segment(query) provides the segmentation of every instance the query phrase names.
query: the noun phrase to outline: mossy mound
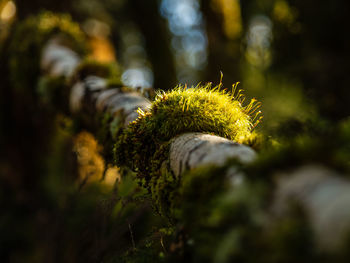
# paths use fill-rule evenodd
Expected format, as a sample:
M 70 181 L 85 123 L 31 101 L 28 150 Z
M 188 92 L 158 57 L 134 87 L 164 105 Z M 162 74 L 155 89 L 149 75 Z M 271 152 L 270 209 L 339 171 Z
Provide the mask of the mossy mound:
M 33 87 L 36 87 L 37 82 L 40 75 L 40 61 L 42 48 L 53 35 L 60 35 L 64 40 L 66 45 L 81 55 L 85 55 L 87 50 L 85 36 L 78 24 L 74 23 L 69 15 L 63 14 L 58 15 L 50 12 L 43 12 L 37 16 L 32 16 L 25 20 L 20 22 L 16 25 L 13 33 L 9 52 L 10 62 L 9 60 L 12 84 L 17 91 L 25 92 L 27 94 L 34 93 Z
M 165 141 L 169 140 L 179 134 L 186 132 L 207 132 L 239 142 L 243 142 L 251 135 L 251 131 L 254 125 L 249 112 L 256 105 L 254 100 L 246 107 L 242 107 L 242 100 L 238 100 L 238 97 L 230 94 L 224 91 L 220 91 L 217 86 L 213 90 L 209 84 L 205 86 L 198 86 L 195 88 L 188 88 L 179 86 L 167 93 L 161 92 L 156 98 L 149 113 L 145 113 L 137 122 L 147 121 L 147 129 L 157 133 L 159 139 Z
M 149 189 L 155 196 L 159 195 L 155 189 L 159 188 L 158 180 L 167 168 L 162 166 L 164 161 L 168 159 L 169 146 L 169 141 L 173 138 L 181 134 L 188 132 L 200 132 L 213 134 L 242 143 L 249 142 L 252 136 L 252 130 L 259 121 L 251 117 L 259 105 L 254 98 L 247 106 L 243 106 L 243 96 L 240 92 L 235 95 L 219 89 L 221 86 L 213 88 L 208 83 L 207 85 L 190 88 L 179 86 L 169 92 L 159 92 L 149 111 L 145 112 L 139 110 L 139 115 L 138 119 L 130 124 L 117 139 L 115 150 L 116 163 L 120 166 L 127 166 L 131 168 L 136 172 L 143 185 Z M 173 178 L 164 181 L 174 182 Z M 171 177 L 171 172 L 167 174 Z M 260 112 L 255 115 L 258 116 Z

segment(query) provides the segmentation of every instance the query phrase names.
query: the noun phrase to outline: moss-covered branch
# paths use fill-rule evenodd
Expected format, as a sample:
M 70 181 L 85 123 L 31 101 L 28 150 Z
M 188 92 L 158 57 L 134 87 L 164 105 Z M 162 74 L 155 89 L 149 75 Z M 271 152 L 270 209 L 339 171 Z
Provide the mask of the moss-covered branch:
M 48 41 L 44 48 L 41 60 L 42 69 L 50 76 L 66 76 L 73 82 L 70 94 L 70 109 L 73 114 L 80 115 L 87 124 L 98 116 L 109 116 L 109 120 L 102 129 L 112 130 L 112 137 L 116 141 L 115 152 L 117 164 L 121 166 L 126 166 L 137 172 L 140 181 L 153 195 L 157 199 L 157 188 L 162 187 L 158 181 L 164 173 L 174 174 L 177 182 L 182 172 L 200 165 L 213 164 L 222 164 L 229 158 L 235 157 L 241 160 L 252 161 L 255 154 L 253 150 L 237 142 L 249 142 L 253 136 L 251 131 L 258 120 L 254 120 L 251 116 L 259 105 L 253 100 L 246 106 L 242 106 L 242 94 L 231 95 L 227 92 L 219 90 L 219 87 L 213 88 L 209 85 L 193 88 L 179 87 L 170 92 L 158 94 L 155 100 L 152 104 L 139 93 L 121 86 L 115 87 L 108 85 L 108 80 L 111 76 L 111 72 L 104 71 L 95 64 L 88 62 L 84 62 L 78 66 L 78 59 L 75 53 L 56 40 L 57 37 Z M 170 170 L 166 171 L 161 167 L 169 163 Z M 210 133 L 224 138 L 203 134 Z M 163 200 L 154 200 L 160 205 Z M 193 132 L 187 135 L 179 136 L 189 132 Z
M 252 131 L 259 121 L 258 104 L 254 99 L 244 107 L 244 96 L 240 93 L 223 91 L 221 85 L 212 88 L 209 84 L 189 88 L 180 86 L 168 92 L 159 92 L 152 103 L 137 91 L 122 86 L 118 78 L 118 68 L 114 65 L 85 60 L 79 43 L 84 42 L 81 32 L 72 27 L 66 25 L 67 17 L 57 17 L 52 14 L 45 14 L 18 27 L 14 35 L 15 44 L 30 31 L 34 38 L 14 47 L 11 65 L 14 87 L 30 89 L 39 83 L 38 97 L 49 94 L 48 98 L 54 98 L 52 90 L 64 87 L 65 92 L 61 93 L 69 107 L 70 114 L 93 130 L 104 144 L 114 145 L 114 155 L 116 163 L 135 172 L 137 181 L 145 188 L 152 197 L 156 210 L 169 219 L 171 227 L 164 233 L 171 238 L 168 255 L 170 259 L 189 253 L 192 261 L 204 261 L 227 262 L 234 259 L 238 262 L 288 262 L 299 262 L 306 259 L 319 259 L 319 248 L 330 257 L 335 253 L 340 257 L 346 253 L 341 249 L 348 239 L 349 224 L 350 214 L 345 212 L 337 216 L 346 206 L 349 196 L 349 179 L 338 179 L 338 175 L 318 169 L 294 171 L 286 180 L 276 182 L 274 177 L 283 178 L 274 170 L 265 171 L 256 164 L 249 164 L 259 157 L 251 147 L 260 138 Z M 324 234 L 322 230 L 327 227 L 332 230 L 331 244 L 316 239 Z M 105 147 L 108 155 L 112 155 L 112 147 Z M 24 67 L 19 56 L 25 55 Z M 146 248 L 160 247 L 147 244 Z M 339 222 L 342 230 L 336 229 Z M 254 255 L 246 251 L 255 251 Z M 338 200 L 338 193 L 343 193 Z M 282 219 L 276 217 L 281 213 Z M 31 71 L 25 71 L 31 66 Z

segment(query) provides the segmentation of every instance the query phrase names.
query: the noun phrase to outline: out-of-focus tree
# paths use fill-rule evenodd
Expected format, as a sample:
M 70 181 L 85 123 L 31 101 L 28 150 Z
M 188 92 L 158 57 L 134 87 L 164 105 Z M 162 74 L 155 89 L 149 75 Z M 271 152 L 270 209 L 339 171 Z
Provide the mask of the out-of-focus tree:
M 346 31 L 348 22 L 347 13 L 350 7 L 349 1 L 329 1 L 319 2 L 316 6 L 312 3 L 307 1 L 299 1 L 276 0 L 272 12 L 272 16 L 274 23 L 274 62 L 272 66 L 274 70 L 287 73 L 291 77 L 299 77 L 302 81 L 306 93 L 317 105 L 320 111 L 323 116 L 336 121 L 349 115 L 348 105 L 350 96 L 349 86 L 348 62 L 350 58 L 350 38 Z
M 134 21 L 140 30 L 145 40 L 145 47 L 153 69 L 154 77 L 154 88 L 166 90 L 170 89 L 176 85 L 176 74 L 174 62 L 170 47 L 170 37 L 164 20 L 160 15 L 157 0 L 144 1 L 142 0 L 132 0 L 128 1 L 126 10 L 131 20 Z
M 207 67 L 203 78 L 207 81 L 217 81 L 220 76 L 220 71 L 224 72 L 224 84 L 229 87 L 232 84 L 241 80 L 240 68 L 241 56 L 241 43 L 243 35 L 243 29 L 240 4 L 238 0 L 212 0 L 210 1 L 201 1 L 201 9 L 205 19 L 207 38 L 208 36 L 208 58 Z

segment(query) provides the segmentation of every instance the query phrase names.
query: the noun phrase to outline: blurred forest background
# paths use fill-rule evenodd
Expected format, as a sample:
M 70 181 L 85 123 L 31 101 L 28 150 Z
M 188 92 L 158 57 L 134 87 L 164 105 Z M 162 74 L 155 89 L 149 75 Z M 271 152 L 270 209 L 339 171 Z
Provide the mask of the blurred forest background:
M 34 95 L 19 94 L 15 91 L 10 69 L 12 28 L 26 18 L 43 10 L 70 14 L 88 36 L 100 61 L 112 61 L 114 56 L 120 67 L 121 80 L 125 86 L 168 90 L 180 83 L 191 85 L 208 82 L 219 83 L 222 71 L 224 88 L 230 89 L 233 83 L 238 82 L 249 98 L 255 97 L 262 102 L 263 121 L 259 126 L 260 132 L 279 141 L 288 140 L 306 132 L 317 133 L 349 117 L 350 89 L 349 85 L 350 37 L 347 24 L 350 2 L 345 0 L 327 1 L 283 0 L 60 0 L 0 0 L 0 227 L 0 262 L 116 262 L 120 251 L 126 251 L 149 233 L 162 237 L 166 231 L 154 230 L 154 226 L 167 225 L 152 212 L 151 206 L 132 180 L 125 179 L 115 187 L 114 183 L 120 176 L 106 156 L 102 156 L 100 147 L 92 135 L 86 132 L 77 133 L 81 127 L 73 120 L 38 102 L 35 97 L 39 90 L 36 82 L 30 83 Z M 86 185 L 86 181 L 99 182 Z M 124 198 L 121 205 L 120 196 Z

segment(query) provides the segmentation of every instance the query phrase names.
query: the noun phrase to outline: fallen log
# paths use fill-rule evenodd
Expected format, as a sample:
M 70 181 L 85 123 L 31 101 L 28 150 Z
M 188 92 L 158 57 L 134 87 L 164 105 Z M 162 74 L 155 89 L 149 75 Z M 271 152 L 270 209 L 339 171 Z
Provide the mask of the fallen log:
M 84 120 L 91 121 L 98 115 L 108 115 L 110 119 L 103 128 L 111 132 L 111 137 L 116 144 L 115 151 L 117 163 L 128 167 L 137 173 L 137 177 L 141 184 L 148 189 L 159 209 L 166 214 L 168 210 L 163 207 L 173 200 L 172 191 L 181 193 L 182 179 L 184 173 L 191 176 L 188 172 L 207 165 L 214 166 L 221 166 L 228 160 L 235 159 L 242 163 L 252 163 L 256 158 L 255 150 L 244 144 L 250 144 L 254 137 L 251 131 L 258 121 L 251 117 L 259 105 L 254 100 L 246 106 L 242 106 L 243 101 L 240 93 L 231 96 L 224 92 L 212 89 L 210 85 L 194 88 L 180 87 L 168 93 L 159 93 L 153 103 L 139 93 L 132 89 L 109 84 L 109 74 L 98 74 L 99 70 L 90 70 L 91 64 L 82 62 L 78 54 L 66 44 L 66 39 L 59 34 L 46 38 L 42 48 L 40 63 L 44 75 L 51 77 L 61 77 L 70 82 L 69 107 L 73 115 L 88 115 Z M 288 175 L 278 174 L 273 198 L 268 209 L 264 211 L 271 217 L 285 215 L 290 200 L 297 201 L 305 210 L 315 235 L 318 246 L 323 252 L 336 252 L 347 237 L 344 233 L 348 231 L 350 215 L 347 210 L 349 182 L 345 179 L 341 179 L 336 173 L 315 167 L 311 168 L 304 167 Z M 227 191 L 232 192 L 238 190 L 236 186 Z M 327 229 L 326 239 L 324 229 Z

